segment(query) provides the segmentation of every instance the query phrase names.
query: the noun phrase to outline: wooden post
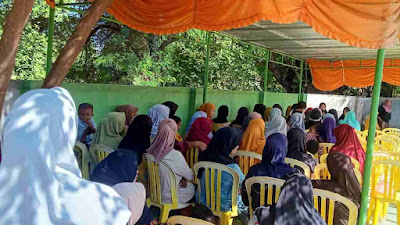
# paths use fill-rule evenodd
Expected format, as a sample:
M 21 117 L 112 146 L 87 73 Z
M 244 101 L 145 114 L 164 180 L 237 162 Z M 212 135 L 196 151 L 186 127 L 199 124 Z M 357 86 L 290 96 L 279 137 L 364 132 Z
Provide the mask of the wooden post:
M 0 42 L 0 116 L 3 107 L 5 98 L 7 91 L 9 82 L 15 65 L 15 61 L 18 47 L 23 30 L 28 20 L 29 16 L 32 11 L 34 0 L 15 0 L 11 9 L 4 22 L 3 31 Z
M 96 0 L 91 6 L 88 11 L 83 17 L 65 46 L 61 51 L 59 55 L 46 78 L 42 87 L 45 88 L 50 88 L 61 85 L 64 79 L 75 60 L 85 44 L 87 39 L 88 38 L 93 27 L 98 21 L 103 14 L 106 9 L 112 4 L 113 0 Z

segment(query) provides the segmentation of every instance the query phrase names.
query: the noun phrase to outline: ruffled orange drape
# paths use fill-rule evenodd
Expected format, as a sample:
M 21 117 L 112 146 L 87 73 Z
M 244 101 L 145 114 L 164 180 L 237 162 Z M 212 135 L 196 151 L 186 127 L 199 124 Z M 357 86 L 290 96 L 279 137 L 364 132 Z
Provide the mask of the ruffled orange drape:
M 367 48 L 383 48 L 392 46 L 397 43 L 397 37 L 400 24 L 400 2 L 391 0 L 343 0 L 339 1 L 328 0 L 201 0 L 116 0 L 107 11 L 120 21 L 134 29 L 155 34 L 168 34 L 182 32 L 192 28 L 213 31 L 217 31 L 246 26 L 262 20 L 271 20 L 278 23 L 290 23 L 301 21 L 306 23 L 319 33 L 333 39 L 338 40 L 352 46 Z M 54 6 L 54 0 L 46 0 L 49 4 Z
M 372 86 L 374 82 L 374 79 L 376 60 L 354 60 L 341 60 L 330 62 L 331 61 L 314 60 L 308 60 L 313 80 L 313 85 L 320 90 L 327 91 L 332 91 L 345 85 L 353 87 L 363 87 Z M 386 59 L 384 63 L 385 68 L 383 70 L 383 81 L 390 84 L 400 86 L 400 68 L 394 68 L 396 67 L 400 67 L 400 59 Z M 333 67 L 336 69 L 320 69 L 323 68 L 329 68 Z M 368 67 L 366 68 L 360 69 L 360 67 Z

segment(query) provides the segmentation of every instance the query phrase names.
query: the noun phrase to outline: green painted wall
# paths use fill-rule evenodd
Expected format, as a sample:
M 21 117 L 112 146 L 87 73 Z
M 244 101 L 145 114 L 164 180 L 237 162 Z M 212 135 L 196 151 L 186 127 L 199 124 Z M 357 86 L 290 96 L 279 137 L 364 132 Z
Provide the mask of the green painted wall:
M 146 114 L 149 108 L 154 105 L 169 100 L 176 102 L 179 106 L 177 116 L 181 117 L 182 121 L 181 133 L 183 132 L 191 116 L 202 103 L 202 88 L 168 87 L 159 87 L 155 88 L 104 84 L 85 84 L 63 83 L 63 87 L 69 90 L 77 106 L 81 103 L 86 102 L 91 103 L 94 107 L 95 120 L 98 124 L 106 113 L 114 110 L 118 105 L 127 104 L 132 104 L 139 107 L 139 114 Z M 230 110 L 229 119 L 231 120 L 235 119 L 237 112 L 240 107 L 245 106 L 251 111 L 254 105 L 258 103 L 259 99 L 259 92 L 247 91 L 237 91 L 207 90 L 207 101 L 215 104 L 217 108 L 221 105 L 228 105 Z M 297 94 L 277 93 L 265 93 L 265 101 L 267 107 L 272 107 L 273 104 L 278 103 L 282 106 L 285 112 L 287 106 L 297 102 Z M 32 81 L 19 81 L 19 87 L 21 94 L 32 89 L 40 88 L 42 82 Z

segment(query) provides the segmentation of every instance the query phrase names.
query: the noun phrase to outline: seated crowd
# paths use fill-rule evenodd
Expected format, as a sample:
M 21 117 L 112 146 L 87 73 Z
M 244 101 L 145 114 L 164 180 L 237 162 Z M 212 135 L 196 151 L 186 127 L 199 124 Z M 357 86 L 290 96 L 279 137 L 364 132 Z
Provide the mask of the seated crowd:
M 360 164 L 361 174 L 364 166 L 365 153 L 354 130 L 361 130 L 353 111 L 346 107 L 340 119 L 335 109 L 327 110 L 325 102 L 315 109 L 307 108 L 305 101 L 289 106 L 284 115 L 280 104 L 275 104 L 271 109 L 257 103 L 251 113 L 246 107 L 239 108 L 235 121 L 228 121 L 229 109 L 226 105 L 219 107 L 217 117 L 215 105 L 211 103 L 204 103 L 192 117 L 183 136 L 178 133 L 182 120 L 175 115 L 179 106 L 170 101 L 155 105 L 149 109 L 147 115 L 137 115 L 139 108 L 132 105 L 118 106 L 115 111 L 107 114 L 97 126 L 93 118 L 93 106 L 88 103 L 80 104 L 76 114 L 75 103 L 67 90 L 59 88 L 32 90 L 19 97 L 4 124 L 2 150 L 3 159 L 0 171 L 0 193 L 6 190 L 7 195 L 0 204 L 0 223 L 39 224 L 157 224 L 157 210 L 147 207 L 146 198 L 149 194 L 149 180 L 143 155 L 148 154 L 153 156 L 155 162 L 164 162 L 160 166 L 161 196 L 162 202 L 172 202 L 169 167 L 176 177 L 178 203 L 196 203 L 204 205 L 173 212 L 206 220 L 213 223 L 219 222 L 205 206 L 207 202 L 205 192 L 196 195 L 195 173 L 185 160 L 187 150 L 195 148 L 199 150 L 198 160 L 222 164 L 234 170 L 239 176 L 238 211 L 240 221 L 245 225 L 254 220 L 261 224 L 326 224 L 313 205 L 312 188 L 324 189 L 342 195 L 360 206 L 361 188 L 355 175 L 351 158 L 356 159 Z M 276 205 L 260 205 L 260 186 L 252 185 L 251 196 L 253 200 L 250 206 L 245 185 L 245 180 L 257 176 L 265 176 L 286 180 Z M 303 175 L 302 168 L 292 167 L 285 162 L 285 158 L 291 158 L 307 164 L 312 174 L 319 161 L 314 155 L 321 155 L 320 143 L 335 143 L 326 160 L 331 180 L 313 180 L 314 174 L 309 178 Z M 82 142 L 89 149 L 90 181 L 83 180 L 72 149 L 76 141 Z M 227 173 L 221 173 L 221 211 L 231 211 L 233 177 Z M 262 160 L 257 162 L 244 175 L 234 155 L 238 150 L 254 152 L 262 156 Z M 334 217 L 334 224 L 347 224 L 348 209 L 338 202 Z M 99 162 L 92 147 L 97 144 L 116 150 Z M 202 190 L 206 189 L 204 171 L 200 170 L 197 177 Z M 254 216 L 249 214 L 248 206 L 254 210 Z

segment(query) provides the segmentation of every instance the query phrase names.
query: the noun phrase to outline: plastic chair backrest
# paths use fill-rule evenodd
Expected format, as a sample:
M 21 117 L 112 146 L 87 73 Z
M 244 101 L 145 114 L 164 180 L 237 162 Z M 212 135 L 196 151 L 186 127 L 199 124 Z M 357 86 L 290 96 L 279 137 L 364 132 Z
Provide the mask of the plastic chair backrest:
M 397 200 L 396 197 L 398 191 L 400 191 L 400 162 L 395 160 L 379 160 L 372 163 L 372 181 L 371 196 L 377 195 L 377 191 L 387 201 L 393 202 Z M 376 187 L 381 184 L 383 184 L 383 187 Z
M 178 207 L 179 203 L 177 195 L 177 190 L 176 177 L 173 171 L 170 166 L 163 162 L 156 162 L 154 156 L 150 154 L 146 153 L 143 156 L 143 160 L 144 160 L 147 166 L 147 173 L 149 181 L 150 193 L 150 200 L 155 203 L 158 204 L 162 204 L 161 191 L 162 190 L 160 178 L 160 171 L 159 166 L 162 165 L 167 168 L 169 172 L 170 182 L 171 195 L 172 205 L 174 207 Z
M 193 149 L 190 149 L 186 151 L 186 155 L 185 157 L 186 161 L 191 169 L 193 170 L 194 166 L 194 164 L 198 162 L 199 150 L 200 149 L 195 148 L 191 148 Z
M 231 202 L 232 208 L 232 212 L 237 212 L 238 206 L 237 198 L 238 194 L 239 186 L 239 176 L 236 171 L 229 167 L 225 165 L 217 163 L 205 161 L 200 161 L 202 162 L 197 162 L 194 166 L 195 176 L 197 177 L 199 169 L 204 169 L 202 176 L 205 176 L 205 190 L 202 190 L 201 185 L 201 180 L 203 179 L 198 179 L 198 196 L 201 200 L 201 192 L 205 191 L 206 195 L 206 206 L 214 211 L 221 211 L 221 184 L 222 172 L 225 172 L 231 175 L 233 179 L 232 191 L 231 195 L 232 197 Z M 215 180 L 217 181 L 216 188 L 215 187 Z
M 331 178 L 331 176 L 326 163 L 322 163 L 318 165 L 317 165 L 314 170 L 315 180 L 321 180 L 325 179 L 326 180 L 330 180 Z M 355 177 L 356 175 L 358 182 L 359 180 L 360 185 L 362 185 L 362 176 L 361 172 L 357 169 L 354 169 Z
M 338 194 L 328 191 L 314 188 L 313 190 L 314 202 L 314 206 L 321 215 L 322 219 L 329 225 L 333 225 L 334 216 L 335 208 L 335 202 L 341 203 L 348 208 L 349 212 L 348 225 L 354 225 L 357 223 L 358 213 L 358 209 L 356 205 L 350 200 Z M 328 213 L 326 212 L 328 208 Z
M 96 163 L 98 163 L 102 161 L 105 158 L 111 153 L 115 151 L 114 150 L 104 145 L 100 144 L 96 144 L 91 147 L 91 150 L 95 152 L 97 157 L 95 160 L 97 160 Z
M 375 139 L 375 143 L 377 143 L 383 145 L 388 152 L 398 152 L 398 145 L 397 141 L 392 139 L 388 137 L 385 137 L 385 135 L 383 135 L 376 138 Z
M 172 216 L 167 220 L 166 225 L 179 225 L 177 224 L 184 225 L 213 225 L 213 224 L 203 220 L 197 219 L 191 217 L 181 216 Z
M 78 141 L 78 142 L 75 143 L 74 150 L 75 151 L 79 152 L 82 158 L 79 160 L 78 161 L 80 169 L 81 167 L 82 176 L 83 178 L 88 179 L 89 179 L 89 166 L 87 160 L 88 162 L 88 156 L 89 152 L 85 144 L 82 143 Z
M 306 164 L 300 161 L 295 159 L 289 158 L 286 157 L 285 159 L 285 163 L 286 163 L 292 167 L 293 168 L 295 168 L 295 166 L 299 167 L 304 170 L 304 175 L 308 177 L 309 179 L 311 175 L 311 172 L 310 167 Z
M 368 131 L 356 131 L 356 133 L 360 141 L 366 141 L 368 136 Z
M 239 166 L 242 171 L 246 176 L 247 174 L 249 169 L 255 164 L 257 164 L 254 159 L 258 159 L 260 162 L 262 159 L 262 155 L 258 154 L 254 152 L 245 151 L 241 150 L 238 150 L 234 156 L 239 158 Z
M 322 154 L 326 154 L 330 152 L 330 149 L 336 144 L 332 143 L 321 143 L 320 142 L 319 147 L 322 148 L 322 152 L 323 150 Z M 319 160 L 320 157 L 318 152 L 317 154 L 316 152 L 315 157 L 315 158 Z
M 353 164 L 355 169 L 360 170 L 360 164 L 357 159 L 355 159 L 351 157 L 350 158 Z M 321 154 L 320 160 L 320 164 L 327 163 L 327 158 L 329 154 L 323 154 L 322 156 Z
M 281 191 L 281 189 L 285 182 L 285 180 L 281 179 L 274 178 L 266 176 L 260 176 L 256 177 L 252 177 L 247 179 L 245 183 L 247 194 L 249 201 L 249 211 L 250 215 L 253 215 L 252 202 L 251 192 L 253 184 L 259 184 L 260 186 L 260 206 L 264 206 L 265 204 L 265 191 L 267 191 L 267 205 L 272 205 L 272 204 L 277 202 Z M 266 190 L 266 185 L 268 186 Z
M 382 131 L 385 133 L 400 133 L 400 129 L 396 128 L 387 128 Z
M 374 151 L 373 154 L 373 161 L 384 160 L 389 160 L 390 158 L 390 156 L 387 152 L 383 151 Z

